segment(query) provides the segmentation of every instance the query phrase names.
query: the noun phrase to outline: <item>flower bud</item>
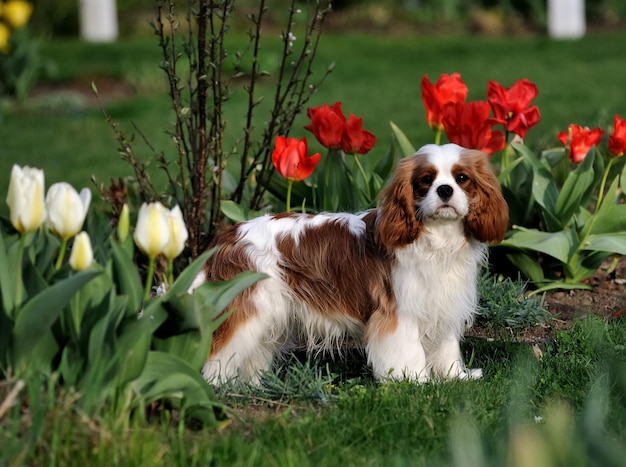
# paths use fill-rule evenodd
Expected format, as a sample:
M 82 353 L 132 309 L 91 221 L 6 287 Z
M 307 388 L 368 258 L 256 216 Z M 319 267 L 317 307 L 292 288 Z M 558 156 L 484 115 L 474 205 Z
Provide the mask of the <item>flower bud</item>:
M 166 216 L 167 209 L 158 201 L 153 203 L 143 203 L 139 210 L 137 223 L 133 237 L 136 244 L 143 253 L 150 258 L 155 258 L 158 254 L 162 253 L 170 240 L 169 223 Z
M 169 260 L 172 260 L 181 254 L 184 248 L 188 236 L 188 232 L 179 206 L 175 206 L 173 209 L 165 212 L 168 222 L 170 238 L 168 243 L 165 247 L 163 251 L 164 256 Z
M 4 23 L 0 23 L 0 53 L 5 53 L 9 52 L 10 48 L 9 46 L 10 30 Z
M 47 224 L 51 231 L 62 239 L 66 240 L 76 235 L 82 228 L 91 200 L 91 192 L 86 188 L 82 189 L 79 195 L 71 185 L 65 182 L 60 182 L 52 185 L 49 189 L 46 196 L 46 207 L 48 215 Z
M 44 200 L 44 174 L 42 170 L 26 166 L 22 167 L 13 164 L 7 198 L 6 200 L 10 210 L 10 219 L 13 226 L 21 233 L 27 233 L 36 230 L 44 222 L 46 215 Z
M 129 230 L 129 222 L 130 224 L 129 215 L 129 208 L 128 204 L 124 203 L 118 220 L 117 227 L 117 238 L 119 242 L 124 242 L 128 236 Z
M 93 251 L 89 235 L 84 231 L 77 234 L 75 238 L 69 260 L 69 263 L 72 268 L 77 271 L 81 271 L 88 268 L 93 262 Z

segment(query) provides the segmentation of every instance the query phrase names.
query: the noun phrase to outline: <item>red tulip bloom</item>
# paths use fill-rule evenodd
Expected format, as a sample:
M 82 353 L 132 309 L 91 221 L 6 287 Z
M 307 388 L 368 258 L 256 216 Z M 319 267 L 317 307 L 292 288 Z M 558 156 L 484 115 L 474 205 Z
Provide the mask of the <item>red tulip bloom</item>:
M 439 132 L 444 129 L 443 122 L 443 114 L 444 108 L 447 104 L 461 102 L 465 102 L 468 94 L 468 88 L 463 82 L 459 73 L 453 73 L 450 75 L 442 74 L 434 85 L 429 81 L 426 75 L 422 78 L 421 88 L 422 90 L 422 98 L 426 111 L 426 119 L 428 124 L 434 131 Z
M 342 138 L 344 131 L 346 120 L 341 107 L 341 102 L 337 102 L 330 107 L 324 103 L 322 107 L 315 107 L 307 109 L 307 115 L 311 120 L 311 124 L 305 126 L 304 128 L 312 132 L 316 139 L 324 146 L 328 148 L 337 148 L 341 147 Z
M 528 107 L 538 93 L 537 87 L 533 83 L 526 79 L 521 79 L 515 83 L 508 89 L 494 81 L 489 81 L 487 92 L 488 101 L 494 113 L 494 120 L 505 126 L 507 132 L 514 133 L 524 138 L 528 130 L 540 121 L 540 114 L 537 106 Z
M 613 134 L 609 136 L 608 145 L 608 149 L 610 154 L 616 157 L 620 157 L 626 153 L 626 120 L 622 120 L 618 114 L 614 119 L 614 130 Z
M 362 128 L 362 117 L 357 118 L 352 113 L 350 116 L 345 125 L 341 141 L 341 147 L 345 154 L 365 154 L 372 149 L 376 142 L 375 136 L 370 132 Z
M 447 136 L 450 142 L 469 149 L 478 149 L 490 155 L 503 149 L 506 143 L 503 132 L 491 130 L 495 122 L 489 117 L 490 113 L 490 108 L 488 102 L 482 101 L 473 101 L 473 102 L 449 104 L 445 106 L 443 116 L 443 125 Z
M 306 138 L 299 139 L 295 138 L 286 138 L 283 136 L 277 136 L 275 144 L 275 148 L 272 154 L 272 161 L 279 174 L 291 182 L 296 181 L 300 181 L 310 176 L 319 162 L 321 155 L 317 153 L 309 157 L 308 154 L 308 147 Z
M 585 157 L 591 148 L 599 143 L 603 134 L 603 130 L 599 128 L 595 128 L 591 130 L 587 127 L 582 127 L 576 124 L 570 124 L 568 127 L 568 131 L 559 133 L 557 137 L 565 146 L 569 146 L 569 157 L 571 161 L 577 164 L 583 161 Z

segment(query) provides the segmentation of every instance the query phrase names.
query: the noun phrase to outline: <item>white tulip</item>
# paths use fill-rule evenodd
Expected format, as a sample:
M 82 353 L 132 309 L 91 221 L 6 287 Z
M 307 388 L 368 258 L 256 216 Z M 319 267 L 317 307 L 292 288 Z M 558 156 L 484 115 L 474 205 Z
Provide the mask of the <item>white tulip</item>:
M 83 231 L 77 234 L 74 240 L 69 260 L 69 263 L 72 268 L 77 271 L 81 271 L 88 268 L 93 262 L 93 251 L 90 239 L 88 233 Z
M 143 203 L 139 210 L 137 223 L 133 237 L 136 244 L 143 253 L 150 258 L 154 258 L 163 252 L 170 240 L 169 223 L 166 215 L 167 209 L 158 201 L 153 203 Z
M 165 212 L 168 222 L 170 238 L 168 243 L 163 251 L 164 256 L 170 261 L 180 255 L 185 247 L 185 243 L 188 237 L 188 231 L 185 224 L 180 207 L 177 205 L 171 210 L 165 210 Z
M 12 168 L 7 198 L 6 200 L 10 210 L 10 219 L 13 226 L 21 233 L 27 233 L 38 229 L 45 219 L 46 215 L 44 200 L 44 173 L 41 169 L 33 168 L 27 166 L 23 167 L 14 164 Z
M 47 222 L 48 226 L 52 232 L 64 240 L 66 240 L 74 236 L 81 230 L 88 211 L 91 200 L 91 193 L 89 189 L 83 188 L 79 194 L 71 185 L 65 182 L 54 183 L 49 189 L 46 196 Z

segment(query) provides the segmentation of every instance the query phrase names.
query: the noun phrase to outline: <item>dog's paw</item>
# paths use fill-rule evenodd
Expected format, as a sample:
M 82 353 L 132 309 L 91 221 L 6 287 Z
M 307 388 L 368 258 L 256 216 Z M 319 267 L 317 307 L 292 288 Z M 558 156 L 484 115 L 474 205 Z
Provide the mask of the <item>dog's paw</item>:
M 481 379 L 483 375 L 482 369 L 478 368 L 476 369 L 467 369 L 464 371 L 459 375 L 460 379 L 469 379 L 474 380 Z

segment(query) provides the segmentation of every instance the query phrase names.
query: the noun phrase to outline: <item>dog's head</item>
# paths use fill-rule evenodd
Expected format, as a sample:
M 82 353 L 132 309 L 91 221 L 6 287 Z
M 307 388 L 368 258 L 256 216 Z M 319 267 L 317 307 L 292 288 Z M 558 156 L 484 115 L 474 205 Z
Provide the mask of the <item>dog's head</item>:
M 403 246 L 413 242 L 429 222 L 439 221 L 463 222 L 466 235 L 481 242 L 500 242 L 508 229 L 508 207 L 502 195 L 499 183 L 490 166 L 488 156 L 480 151 L 466 149 L 454 144 L 439 145 L 422 146 L 415 154 L 400 161 L 390 182 L 381 194 L 380 212 L 377 223 L 377 240 L 389 249 Z

